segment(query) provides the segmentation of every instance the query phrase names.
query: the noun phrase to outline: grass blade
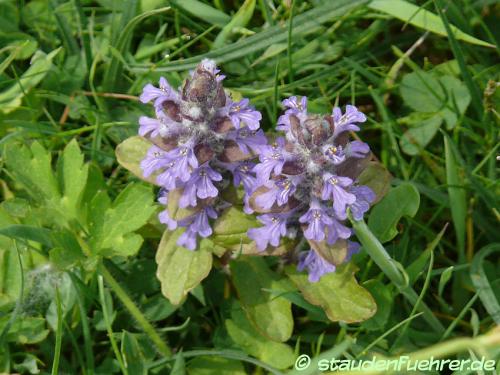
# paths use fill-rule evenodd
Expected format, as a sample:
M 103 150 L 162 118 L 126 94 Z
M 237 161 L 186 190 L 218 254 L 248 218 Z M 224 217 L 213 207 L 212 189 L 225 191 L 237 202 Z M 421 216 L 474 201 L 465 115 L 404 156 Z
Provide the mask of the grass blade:
M 462 186 L 463 179 L 459 177 L 458 164 L 450 145 L 451 140 L 445 133 L 444 137 L 445 157 L 446 173 L 451 213 L 457 239 L 459 256 L 459 262 L 462 263 L 465 261 L 465 241 L 466 219 L 467 212 L 465 191 Z
M 474 257 L 471 266 L 471 277 L 473 285 L 477 292 L 482 303 L 495 323 L 500 325 L 500 304 L 487 277 L 483 267 L 483 263 L 486 257 L 495 252 L 500 252 L 500 244 L 491 244 L 481 249 Z
M 440 17 L 433 13 L 418 6 L 403 0 L 373 0 L 367 5 L 371 8 L 390 15 L 405 22 L 442 36 L 448 36 L 446 23 L 441 20 Z M 453 25 L 449 25 L 449 27 L 455 34 L 457 38 L 463 41 L 485 47 L 494 48 L 496 47 L 492 44 L 474 37 L 462 31 Z
M 242 40 L 198 56 L 168 63 L 155 69 L 156 71 L 163 72 L 181 71 L 194 68 L 202 59 L 207 58 L 213 59 L 218 63 L 230 61 L 237 59 L 262 50 L 273 44 L 286 42 L 288 35 L 284 30 L 286 30 L 286 26 L 277 25 Z M 334 2 L 328 2 L 324 5 L 310 10 L 294 18 L 293 35 L 297 37 L 306 33 L 324 23 L 350 12 L 356 7 L 366 2 L 366 0 L 339 0 Z M 131 71 L 142 72 L 151 71 L 151 65 L 143 66 L 137 65 L 131 67 Z

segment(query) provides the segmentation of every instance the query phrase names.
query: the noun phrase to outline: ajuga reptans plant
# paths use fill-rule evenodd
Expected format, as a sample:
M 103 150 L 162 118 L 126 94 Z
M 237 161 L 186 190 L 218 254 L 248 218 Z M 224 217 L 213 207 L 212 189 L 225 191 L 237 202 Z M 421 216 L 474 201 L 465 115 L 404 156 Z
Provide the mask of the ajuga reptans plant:
M 207 237 L 213 233 L 209 220 L 217 218 L 221 210 L 228 207 L 229 203 L 221 197 L 221 192 L 231 184 L 231 176 L 233 185 L 243 184 L 244 189 L 249 191 L 255 184 L 255 178 L 252 172 L 254 165 L 251 160 L 267 142 L 264 134 L 260 127 L 261 114 L 249 105 L 248 98 L 235 102 L 225 93 L 222 83 L 224 76 L 220 75 L 215 63 L 209 60 L 204 60 L 197 67 L 179 90 L 172 88 L 164 78 L 160 79 L 159 88 L 149 84 L 144 87 L 140 100 L 144 103 L 153 102 L 156 118 L 140 117 L 139 135 L 149 139 L 153 144 L 140 164 L 145 177 L 155 176 L 157 184 L 161 187 L 158 200 L 167 207 L 159 215 L 159 219 L 171 230 L 181 227 L 186 228 L 176 243 L 191 250 L 196 249 L 198 236 Z M 178 206 L 185 211 L 181 218 L 172 217 L 168 204 L 170 199 L 175 199 Z
M 375 194 L 371 189 L 358 183 L 357 178 L 365 167 L 370 157 L 370 149 L 367 144 L 357 140 L 349 141 L 349 132 L 360 130 L 356 124 L 366 121 L 365 115 L 352 105 L 347 106 L 344 115 L 338 107 L 333 109 L 332 115 L 320 115 L 307 113 L 307 98 L 290 97 L 282 102 L 287 111 L 279 118 L 277 129 L 284 132 L 285 136 L 276 138 L 275 142 L 261 149 L 260 162 L 254 168 L 256 175 L 256 182 L 248 203 L 248 210 L 254 210 L 261 214 L 258 218 L 264 227 L 249 229 L 248 236 L 254 240 L 261 251 L 278 246 L 282 237 L 305 237 L 310 246 L 309 250 L 300 252 L 298 259 L 298 270 L 308 269 L 309 280 L 313 282 L 318 281 L 324 273 L 334 272 L 338 264 L 349 259 L 359 248 L 359 244 L 348 240 L 352 234 L 352 230 L 345 225 L 349 209 L 354 220 L 360 220 L 375 199 Z

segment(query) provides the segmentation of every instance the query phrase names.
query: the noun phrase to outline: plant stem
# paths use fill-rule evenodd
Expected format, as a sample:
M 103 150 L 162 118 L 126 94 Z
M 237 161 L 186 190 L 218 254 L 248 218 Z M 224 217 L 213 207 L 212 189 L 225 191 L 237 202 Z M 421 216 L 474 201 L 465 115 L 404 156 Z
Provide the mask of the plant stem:
M 154 328 L 128 295 L 111 274 L 104 264 L 100 262 L 99 271 L 108 285 L 110 287 L 130 313 L 139 324 L 156 346 L 160 353 L 169 358 L 172 354 L 170 349 L 165 342 L 159 335 Z
M 98 275 L 98 280 L 99 294 L 101 302 L 102 307 L 102 311 L 108 335 L 113 351 L 118 362 L 123 375 L 128 375 L 128 371 L 126 366 L 124 362 L 113 333 L 111 320 L 109 315 L 110 313 L 107 308 L 106 300 L 104 292 L 104 286 L 103 279 L 102 275 Z
M 443 334 L 445 330 L 443 326 L 430 309 L 423 301 L 419 301 L 419 296 L 412 287 L 408 285 L 406 279 L 396 265 L 395 261 L 393 260 L 382 245 L 371 231 L 363 220 L 357 221 L 351 219 L 352 224 L 356 234 L 362 245 L 372 259 L 387 276 L 398 288 L 405 298 L 413 305 L 419 302 L 419 310 L 423 313 L 423 317 L 433 329 L 439 333 Z
M 59 289 L 56 285 L 55 289 L 55 293 L 57 313 L 57 324 L 56 337 L 54 353 L 54 357 L 51 374 L 53 375 L 57 375 L 59 366 L 60 358 L 62 343 L 63 317 L 63 316 L 61 303 Z

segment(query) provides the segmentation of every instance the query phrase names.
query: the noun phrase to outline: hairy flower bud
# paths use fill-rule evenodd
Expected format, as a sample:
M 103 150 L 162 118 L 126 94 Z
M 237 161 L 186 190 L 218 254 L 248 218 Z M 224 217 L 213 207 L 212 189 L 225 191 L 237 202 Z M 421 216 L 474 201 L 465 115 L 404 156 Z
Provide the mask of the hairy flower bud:
M 264 251 L 269 246 L 277 247 L 281 237 L 301 231 L 310 244 L 311 249 L 299 255 L 298 270 L 307 269 L 309 273 L 309 280 L 313 282 L 318 281 L 323 274 L 335 271 L 337 263 L 347 260 L 360 247 L 355 243 L 347 240 L 353 231 L 345 225 L 349 208 L 354 219 L 360 220 L 375 199 L 375 195 L 370 188 L 358 184 L 356 179 L 364 168 L 371 155 L 369 146 L 361 141 L 349 141 L 349 131 L 359 131 L 357 124 L 366 121 L 365 115 L 349 104 L 344 115 L 338 107 L 333 109 L 332 115 L 308 114 L 307 109 L 307 97 L 302 97 L 300 101 L 294 96 L 283 101 L 286 111 L 279 119 L 277 129 L 285 133 L 285 137 L 278 137 L 273 144 L 263 147 L 259 156 L 260 162 L 253 169 L 257 175 L 252 194 L 248 200 L 251 210 L 262 213 L 258 218 L 264 226 L 250 229 L 248 233 L 249 237 L 255 240 L 259 250 Z M 329 253 L 332 249 L 338 253 L 340 247 L 344 248 L 342 259 Z
M 145 177 L 156 175 L 156 182 L 162 187 L 158 200 L 167 208 L 159 214 L 159 219 L 171 230 L 181 227 L 187 228 L 176 243 L 191 250 L 195 250 L 198 236 L 206 237 L 212 234 L 210 219 L 218 218 L 220 207 L 227 207 L 227 202 L 223 201 L 220 195 L 221 190 L 228 186 L 232 174 L 235 186 L 241 183 L 247 194 L 251 194 L 251 188 L 254 184 L 252 171 L 253 165 L 247 160 L 254 158 L 267 141 L 260 127 L 261 114 L 249 105 L 248 98 L 236 103 L 225 93 L 222 83 L 224 76 L 218 75 L 219 71 L 212 60 L 203 60 L 191 74 L 179 91 L 172 88 L 164 78 L 160 79 L 158 88 L 150 84 L 146 85 L 140 98 L 143 103 L 153 102 L 156 114 L 155 118 L 141 117 L 139 121 L 139 135 L 151 140 L 152 145 L 141 164 L 142 171 Z M 176 199 L 175 203 L 186 215 L 178 217 L 168 209 L 171 199 Z

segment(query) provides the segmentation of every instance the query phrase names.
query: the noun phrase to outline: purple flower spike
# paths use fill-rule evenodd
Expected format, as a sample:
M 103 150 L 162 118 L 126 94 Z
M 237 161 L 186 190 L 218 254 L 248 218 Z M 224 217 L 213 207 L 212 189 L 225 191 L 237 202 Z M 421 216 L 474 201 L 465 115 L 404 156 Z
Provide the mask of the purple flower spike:
M 309 250 L 306 252 L 301 253 L 300 259 L 297 268 L 300 271 L 307 269 L 309 275 L 307 279 L 311 282 L 318 282 L 322 276 L 328 273 L 335 272 L 336 267 L 328 262 L 319 255 L 313 250 Z
M 212 234 L 210 220 L 217 218 L 221 211 L 231 205 L 222 198 L 220 192 L 230 184 L 231 176 L 235 185 L 244 184 L 246 211 L 250 210 L 249 198 L 256 184 L 256 178 L 252 170 L 255 164 L 250 161 L 267 144 L 267 140 L 259 126 L 262 115 L 251 106 L 247 98 L 235 103 L 225 92 L 222 83 L 224 78 L 214 61 L 205 59 L 190 73 L 190 77 L 177 92 L 162 76 L 159 82 L 159 88 L 147 83 L 139 99 L 144 103 L 153 102 L 155 118 L 141 116 L 139 120 L 139 135 L 149 140 L 152 146 L 140 164 L 144 178 L 155 174 L 157 184 L 161 186 L 159 201 L 162 205 L 167 205 L 167 198 L 179 200 L 173 204 L 183 208 L 189 207 L 196 213 L 186 218 L 182 214 L 170 212 L 166 209 L 159 214 L 159 220 L 171 230 L 181 227 L 186 229 L 178 240 L 178 244 L 192 250 L 196 248 L 198 237 L 206 237 Z M 175 189 L 175 194 L 167 195 Z
M 264 215 L 258 216 L 264 227 L 251 229 L 248 233 L 249 237 L 254 239 L 259 249 L 279 246 L 279 238 L 295 230 L 297 237 L 302 236 L 309 241 L 311 248 L 316 249 L 327 248 L 334 245 L 347 246 L 348 258 L 357 248 L 354 242 L 346 241 L 354 233 L 346 224 L 349 208 L 355 220 L 361 219 L 375 198 L 373 193 L 368 187 L 359 185 L 357 178 L 366 164 L 361 161 L 370 157 L 370 147 L 361 141 L 349 141 L 348 132 L 361 130 L 357 124 L 366 121 L 366 116 L 353 106 L 347 105 L 344 115 L 339 108 L 335 108 L 330 116 L 307 113 L 307 98 L 290 97 L 282 102 L 286 112 L 278 120 L 277 129 L 285 133 L 285 137 L 279 137 L 274 144 L 263 148 L 259 158 L 260 162 L 253 168 L 257 178 L 248 202 L 248 212 L 253 210 Z M 300 254 L 299 270 L 305 269 L 309 270 L 309 281 L 317 282 L 323 274 L 335 271 L 335 265 L 330 263 L 314 250 L 310 250 Z

